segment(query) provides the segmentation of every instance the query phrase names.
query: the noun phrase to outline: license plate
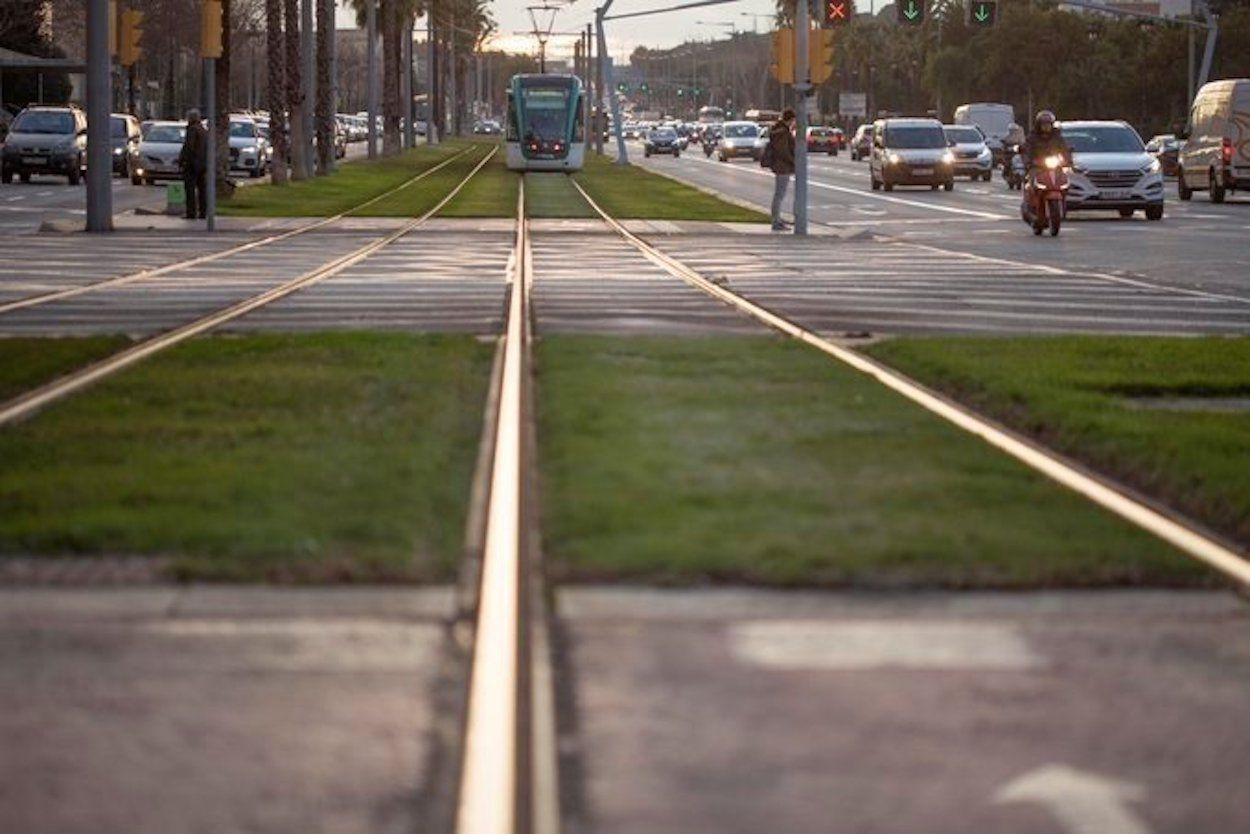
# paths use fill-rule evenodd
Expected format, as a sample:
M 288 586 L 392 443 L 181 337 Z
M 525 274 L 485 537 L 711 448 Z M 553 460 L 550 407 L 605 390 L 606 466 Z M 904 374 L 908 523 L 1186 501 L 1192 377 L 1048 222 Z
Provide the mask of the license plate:
M 1113 201 L 1118 200 L 1125 200 L 1130 198 L 1132 193 L 1130 189 L 1105 189 L 1100 192 L 1100 197 L 1105 200 Z
M 44 164 L 46 160 L 46 157 L 34 156 L 24 156 L 21 158 L 23 164 L 37 165 Z
M 931 175 L 933 172 L 933 168 L 913 168 L 912 173 L 919 176 Z

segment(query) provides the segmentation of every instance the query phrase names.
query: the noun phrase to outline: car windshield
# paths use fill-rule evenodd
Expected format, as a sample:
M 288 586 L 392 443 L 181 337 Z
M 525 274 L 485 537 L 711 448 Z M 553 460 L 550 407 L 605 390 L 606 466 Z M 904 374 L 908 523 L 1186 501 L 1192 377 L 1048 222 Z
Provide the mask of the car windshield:
M 676 137 L 676 133 L 671 129 L 665 128 L 652 131 L 652 137 L 658 139 L 672 139 Z
M 256 135 L 256 128 L 254 122 L 248 121 L 231 121 L 229 128 L 229 133 L 230 137 L 254 138 Z
M 127 121 L 121 118 L 113 118 L 111 121 L 111 134 L 112 138 L 125 138 L 128 136 Z
M 180 144 L 184 141 L 185 137 L 186 128 L 182 126 L 164 125 L 155 125 L 150 127 L 146 136 L 146 141 L 154 143 L 163 143 Z
M 1131 128 L 1118 126 L 1103 126 L 1075 127 L 1063 130 L 1061 134 L 1075 153 L 1130 153 L 1143 151 L 1144 147 L 1140 139 Z
M 757 127 L 753 125 L 728 125 L 723 130 L 723 135 L 727 138 L 736 138 L 757 137 L 759 132 Z
M 938 148 L 946 147 L 946 141 L 945 136 L 941 128 L 936 126 L 909 126 L 887 127 L 885 131 L 885 143 L 888 147 L 898 149 L 915 149 Z
M 74 119 L 71 113 L 67 112 L 43 111 L 33 111 L 21 114 L 14 123 L 11 129 L 13 133 L 47 134 L 74 134 Z
M 959 143 L 975 143 L 982 142 L 983 138 L 981 134 L 977 129 L 969 127 L 949 127 L 943 129 L 947 140 Z

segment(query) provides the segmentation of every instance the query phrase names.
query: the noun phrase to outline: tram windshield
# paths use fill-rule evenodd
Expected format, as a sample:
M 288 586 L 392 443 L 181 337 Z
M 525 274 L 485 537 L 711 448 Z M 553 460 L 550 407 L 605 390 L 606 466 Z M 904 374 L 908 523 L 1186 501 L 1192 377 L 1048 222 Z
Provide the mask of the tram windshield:
M 535 87 L 523 90 L 524 105 L 527 134 L 526 139 L 533 138 L 543 140 L 556 140 L 564 138 L 568 115 L 570 89 L 566 88 Z

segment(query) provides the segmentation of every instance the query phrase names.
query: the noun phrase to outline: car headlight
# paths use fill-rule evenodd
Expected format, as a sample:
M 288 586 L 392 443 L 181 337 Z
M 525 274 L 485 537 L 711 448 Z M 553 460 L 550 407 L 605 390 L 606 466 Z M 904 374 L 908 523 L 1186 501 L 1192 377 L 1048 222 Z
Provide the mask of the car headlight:
M 1161 165 L 1158 159 L 1154 157 L 1146 166 L 1142 168 L 1141 173 L 1146 174 L 1153 174 L 1161 172 Z
M 254 146 L 246 146 L 241 148 L 241 152 L 247 154 L 251 154 L 257 152 L 257 147 L 253 145 Z
M 1056 169 L 1062 167 L 1064 161 L 1062 155 L 1052 155 L 1045 158 L 1044 163 L 1046 168 L 1051 169 Z
M 887 158 L 890 164 L 901 164 L 903 160 L 901 156 L 895 153 L 890 153 Z
M 121 147 L 113 148 L 113 155 L 118 156 L 123 154 L 125 149 Z
M 953 164 L 955 160 L 953 153 L 947 150 L 941 157 L 941 161 L 945 164 Z

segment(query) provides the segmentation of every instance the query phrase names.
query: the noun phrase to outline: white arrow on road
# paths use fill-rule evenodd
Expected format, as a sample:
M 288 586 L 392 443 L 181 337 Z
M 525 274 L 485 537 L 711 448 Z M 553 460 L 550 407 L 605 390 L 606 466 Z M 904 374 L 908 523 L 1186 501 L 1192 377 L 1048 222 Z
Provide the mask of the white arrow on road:
M 1034 802 L 1046 806 L 1070 834 L 1151 834 L 1151 829 L 1126 805 L 1143 799 L 1146 791 L 1139 785 L 1056 764 L 1049 764 L 1026 773 L 999 789 L 994 798 L 995 803 Z

